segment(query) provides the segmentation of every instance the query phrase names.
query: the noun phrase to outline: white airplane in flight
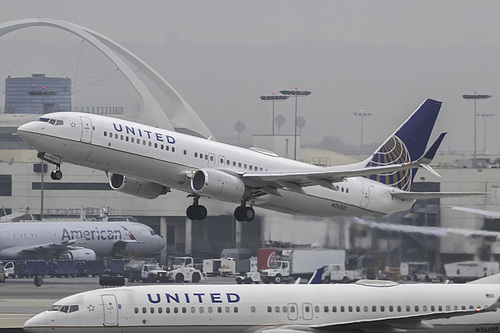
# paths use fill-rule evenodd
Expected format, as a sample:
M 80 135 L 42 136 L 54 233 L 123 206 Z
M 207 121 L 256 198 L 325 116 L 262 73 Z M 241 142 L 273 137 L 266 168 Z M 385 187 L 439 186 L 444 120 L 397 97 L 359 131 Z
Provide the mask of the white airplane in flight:
M 131 254 L 138 255 L 147 255 L 157 253 L 165 247 L 165 240 L 155 233 L 150 227 L 140 223 L 125 221 L 119 222 L 26 222 L 0 223 L 0 259 L 50 259 L 66 257 L 73 260 L 94 260 L 98 257 L 109 257 L 116 254 L 127 255 Z
M 145 198 L 155 198 L 174 189 L 186 192 L 193 198 L 193 204 L 187 208 L 186 215 L 193 220 L 203 220 L 207 215 L 207 209 L 199 203 L 200 197 L 209 197 L 239 204 L 233 214 L 238 221 L 252 221 L 255 215 L 253 206 L 258 205 L 268 209 L 294 214 L 328 217 L 333 216 L 378 216 L 410 209 L 416 199 L 474 194 L 478 193 L 423 193 L 409 191 L 418 167 L 423 166 L 432 171 L 428 165 L 434 156 L 445 134 L 441 134 L 426 153 L 426 147 L 442 103 L 428 98 L 385 142 L 370 158 L 355 164 L 331 167 L 322 167 L 282 158 L 271 152 L 257 148 L 247 149 L 192 136 L 114 118 L 74 112 L 62 112 L 47 114 L 37 120 L 20 126 L 17 131 L 20 137 L 39 151 L 39 157 L 57 166 L 50 176 L 56 180 L 63 178 L 60 166 L 63 161 L 105 171 L 108 175 L 111 187 L 115 190 Z
M 126 287 L 94 290 L 66 297 L 53 304 L 48 310 L 33 317 L 24 324 L 24 330 L 29 333 L 58 332 L 181 332 L 233 332 L 250 333 L 254 332 L 277 333 L 324 332 L 369 332 L 373 333 L 390 332 L 394 333 L 415 332 L 439 333 L 444 332 L 497 332 L 500 325 L 500 317 L 496 311 L 499 305 L 500 289 L 500 277 L 496 275 L 467 284 L 399 284 L 388 281 L 374 281 L 362 280 L 352 284 L 231 285 L 171 285 Z

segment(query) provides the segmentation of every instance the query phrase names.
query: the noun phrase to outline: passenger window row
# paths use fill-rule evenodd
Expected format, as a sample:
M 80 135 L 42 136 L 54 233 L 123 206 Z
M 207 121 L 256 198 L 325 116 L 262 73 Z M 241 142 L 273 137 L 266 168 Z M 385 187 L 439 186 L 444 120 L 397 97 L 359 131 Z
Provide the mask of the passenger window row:
M 137 314 L 141 313 L 146 315 L 147 313 L 154 314 L 156 313 L 161 314 L 163 313 L 168 314 L 173 313 L 175 314 L 180 313 L 184 314 L 189 313 L 193 314 L 196 313 L 205 313 L 205 311 L 208 313 L 238 313 L 239 310 L 238 307 L 228 307 L 230 306 L 221 307 L 223 306 L 215 307 L 210 306 L 206 308 L 201 306 L 197 307 L 191 306 L 193 307 L 166 307 L 165 309 L 162 307 L 150 307 L 149 309 L 146 307 L 142 307 L 140 310 L 138 306 L 134 308 L 134 313 Z
M 134 143 L 141 144 L 141 139 L 135 139 L 134 137 L 130 137 L 126 135 L 120 134 L 104 131 L 104 136 L 107 137 L 117 139 L 128 142 Z M 232 162 L 232 166 L 253 171 L 269 171 L 261 167 L 255 166 L 249 164 L 233 161 Z M 175 152 L 175 147 L 173 146 L 171 147 L 167 145 L 155 143 L 154 144 L 150 141 L 142 140 L 142 145 L 157 148 L 168 151 Z M 214 156 L 209 154 L 194 152 L 194 157 L 197 158 L 203 159 L 208 161 L 210 159 L 211 162 L 214 162 Z M 226 165 L 229 166 L 231 165 L 231 160 L 226 160 Z M 224 164 L 224 159 L 220 159 L 220 165 Z M 187 156 L 187 150 L 183 150 L 183 154 Z
M 147 146 L 156 148 L 156 149 L 160 148 L 162 150 L 168 151 L 175 152 L 175 147 L 173 146 L 171 147 L 168 145 L 161 144 L 155 143 L 154 144 L 150 141 L 143 140 L 139 139 L 135 139 L 134 137 L 125 136 L 122 134 L 118 135 L 120 134 L 115 133 L 114 135 L 110 132 L 104 131 L 104 136 L 107 137 L 121 140 L 125 140 L 126 142 L 137 143 L 139 146 L 142 143 L 143 146 Z
M 399 305 L 395 306 L 391 305 L 387 306 L 382 305 L 378 306 L 375 305 L 371 306 L 343 306 L 323 306 L 323 312 L 325 313 L 361 312 L 399 312 L 430 312 L 440 312 L 444 311 L 449 312 L 449 311 L 467 310 L 467 306 L 463 305 L 459 306 L 455 305 L 453 307 L 449 305 L 443 306 L 442 305 L 436 306 L 433 305 L 429 306 L 425 305 L 421 306 L 416 305 L 412 307 L 409 305 L 403 306 Z M 285 306 L 267 306 L 267 312 L 281 313 L 280 312 L 286 313 L 289 309 Z M 480 310 L 481 306 L 474 307 L 473 305 L 469 305 L 468 310 Z M 320 313 L 320 306 L 314 306 L 314 313 Z M 304 312 L 310 312 L 311 310 L 309 306 L 304 307 Z M 293 307 L 289 310 L 295 309 Z

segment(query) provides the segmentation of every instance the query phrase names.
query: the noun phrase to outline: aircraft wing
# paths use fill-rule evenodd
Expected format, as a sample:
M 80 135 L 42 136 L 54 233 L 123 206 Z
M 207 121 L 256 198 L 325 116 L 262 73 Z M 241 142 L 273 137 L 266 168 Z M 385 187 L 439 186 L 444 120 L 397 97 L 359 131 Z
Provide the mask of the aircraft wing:
M 476 309 L 458 310 L 430 314 L 402 315 L 400 317 L 384 318 L 378 318 L 371 320 L 357 320 L 337 323 L 333 324 L 317 325 L 310 326 L 296 325 L 284 326 L 259 330 L 258 332 L 265 333 L 297 333 L 306 331 L 309 332 L 345 332 L 350 331 L 354 332 L 377 333 L 399 333 L 411 331 L 413 329 L 426 329 L 433 328 L 433 325 L 427 322 L 427 320 L 448 318 L 467 315 L 471 315 L 484 312 L 495 311 L 497 306 L 493 305 L 488 308 L 480 311 Z
M 500 218 L 500 212 L 496 211 L 492 211 L 476 209 L 464 207 L 455 206 L 451 206 L 449 207 L 455 210 L 463 211 L 471 213 L 479 214 L 487 217 L 494 218 Z
M 347 177 L 369 176 L 379 174 L 388 174 L 421 167 L 424 167 L 432 173 L 437 175 L 437 173 L 428 165 L 432 160 L 436 152 L 446 133 L 442 133 L 429 149 L 425 153 L 422 157 L 415 161 L 406 163 L 367 167 L 365 161 L 350 165 L 325 168 L 320 170 L 310 171 L 287 172 L 269 173 L 256 173 L 242 174 L 243 178 L 250 187 L 262 187 L 263 190 L 273 194 L 279 194 L 276 189 L 284 187 L 297 192 L 303 193 L 302 187 L 318 185 L 335 190 L 339 189 L 331 183 L 343 181 Z
M 15 247 L 10 250 L 14 251 L 18 251 L 16 252 L 24 256 L 29 254 L 35 257 L 43 258 L 56 257 L 66 252 L 71 250 L 80 249 L 81 247 L 74 246 L 77 240 L 71 240 L 66 242 L 41 244 L 33 246 L 23 246 Z
M 267 186 L 277 188 L 287 187 L 287 188 L 301 192 L 303 187 L 309 186 L 318 185 L 332 189 L 337 189 L 332 183 L 343 181 L 346 177 L 367 176 L 376 174 L 396 172 L 404 170 L 418 168 L 422 162 L 416 160 L 416 162 L 392 165 L 388 166 L 366 167 L 349 168 L 343 167 L 336 167 L 326 168 L 322 170 L 314 171 L 287 172 L 267 173 L 246 173 L 242 175 L 244 181 L 246 181 L 252 186 L 258 186 L 263 187 Z

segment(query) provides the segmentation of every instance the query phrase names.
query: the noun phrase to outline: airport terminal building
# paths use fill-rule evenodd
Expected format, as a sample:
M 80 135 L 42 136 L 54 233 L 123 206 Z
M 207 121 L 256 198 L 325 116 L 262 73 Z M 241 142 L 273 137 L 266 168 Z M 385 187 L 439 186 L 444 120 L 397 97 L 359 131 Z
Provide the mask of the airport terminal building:
M 112 190 L 104 172 L 63 163 L 64 178 L 56 182 L 49 177 L 54 165 L 40 162 L 36 155 L 16 134 L 16 129 L 19 125 L 37 118 L 40 114 L 0 114 L 0 195 L 2 221 L 12 216 L 14 220 L 40 218 L 41 208 L 45 220 L 75 220 L 83 218 L 92 219 L 105 212 L 113 215 L 134 216 L 141 222 L 151 226 L 165 238 L 167 245 L 166 255 L 190 254 L 197 258 L 216 258 L 224 248 L 247 248 L 256 249 L 267 246 L 300 247 L 318 247 L 346 249 L 350 256 L 355 257 L 370 255 L 378 258 L 382 266 L 398 266 L 401 261 L 428 261 L 440 272 L 444 263 L 465 260 L 497 260 L 500 255 L 500 243 L 490 237 L 470 236 L 450 232 L 441 234 L 400 232 L 369 227 L 346 218 L 320 218 L 296 216 L 256 208 L 256 218 L 251 222 L 237 222 L 233 216 L 234 205 L 205 198 L 200 199 L 209 211 L 207 219 L 200 221 L 192 221 L 186 218 L 185 210 L 193 201 L 184 193 L 173 191 L 152 200 L 135 197 Z M 379 219 L 380 223 L 398 224 L 425 227 L 459 228 L 469 230 L 483 230 L 500 231 L 500 221 L 486 218 L 482 216 L 452 210 L 448 206 L 463 206 L 495 211 L 500 203 L 500 170 L 494 156 L 482 158 L 483 163 L 480 168 L 471 168 L 467 157 L 457 160 L 456 156 L 437 156 L 432 165 L 443 178 L 438 178 L 421 169 L 417 175 L 414 191 L 463 191 L 490 192 L 488 196 L 425 200 L 419 200 L 411 211 Z M 352 163 L 353 158 L 321 150 L 303 150 L 301 154 L 307 162 L 316 161 L 326 161 L 330 164 Z

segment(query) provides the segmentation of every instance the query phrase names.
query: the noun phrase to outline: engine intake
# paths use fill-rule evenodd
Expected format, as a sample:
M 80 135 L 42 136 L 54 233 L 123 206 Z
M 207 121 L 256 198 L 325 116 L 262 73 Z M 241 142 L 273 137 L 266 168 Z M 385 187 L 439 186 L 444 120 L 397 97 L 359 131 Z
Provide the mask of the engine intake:
M 155 199 L 160 195 L 168 193 L 170 190 L 169 188 L 162 185 L 145 180 L 129 177 L 123 175 L 117 174 L 111 174 L 109 179 L 109 183 L 112 189 L 121 192 L 143 198 L 151 199 Z
M 91 249 L 86 248 L 82 248 L 80 249 L 72 250 L 67 252 L 67 258 L 70 260 L 96 260 L 96 253 Z
M 196 171 L 191 180 L 191 188 L 197 193 L 201 195 L 217 198 L 227 201 L 236 202 L 240 202 L 245 192 L 245 183 L 238 177 L 216 169 L 201 169 Z

